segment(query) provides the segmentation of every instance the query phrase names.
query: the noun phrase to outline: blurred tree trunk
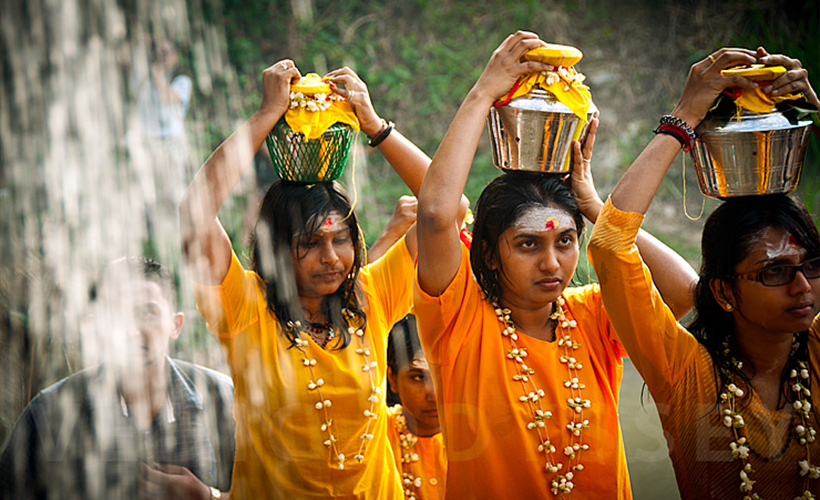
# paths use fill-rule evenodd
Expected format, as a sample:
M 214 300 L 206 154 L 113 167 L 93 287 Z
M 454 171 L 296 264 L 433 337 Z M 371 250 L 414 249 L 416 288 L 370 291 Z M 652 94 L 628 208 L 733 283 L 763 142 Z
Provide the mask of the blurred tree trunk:
M 298 22 L 305 23 L 313 23 L 313 4 L 312 0 L 291 0 L 291 4 L 294 15 Z

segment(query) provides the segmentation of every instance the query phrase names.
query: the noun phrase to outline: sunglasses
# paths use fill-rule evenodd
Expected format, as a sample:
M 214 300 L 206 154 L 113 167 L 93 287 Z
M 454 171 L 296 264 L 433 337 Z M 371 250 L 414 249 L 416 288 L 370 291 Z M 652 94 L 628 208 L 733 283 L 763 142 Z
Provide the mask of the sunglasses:
M 767 267 L 755 272 L 735 274 L 733 278 L 755 281 L 770 287 L 786 285 L 792 282 L 798 270 L 808 279 L 813 279 L 820 278 L 820 257 L 816 257 L 795 265 L 778 265 Z

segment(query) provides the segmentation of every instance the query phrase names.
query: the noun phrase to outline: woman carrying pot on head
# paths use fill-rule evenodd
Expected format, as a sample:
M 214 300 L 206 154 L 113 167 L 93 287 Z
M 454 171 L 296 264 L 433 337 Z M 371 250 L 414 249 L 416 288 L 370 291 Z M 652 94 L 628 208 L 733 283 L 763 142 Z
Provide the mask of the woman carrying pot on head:
M 573 143 L 573 170 L 568 184 L 560 176 L 523 172 L 504 173 L 485 188 L 476 205 L 471 250 L 460 244 L 456 215 L 489 107 L 512 89 L 518 78 L 530 72 L 553 70 L 551 65 L 521 59 L 528 51 L 545 45 L 534 33 L 516 32 L 500 45 L 459 109 L 432 162 L 419 195 L 418 224 L 419 245 L 417 287 L 414 302 L 421 340 L 434 378 L 448 459 L 447 498 L 551 498 L 555 496 L 591 498 L 631 498 L 631 493 L 617 412 L 624 351 L 604 311 L 598 286 L 569 287 L 578 261 L 585 216 L 593 222 L 603 203 L 594 190 L 589 165 L 597 123 L 594 119 L 584 145 Z M 685 314 L 691 306 L 690 286 L 696 274 L 682 258 L 646 234 L 641 239 L 641 250 L 657 271 L 655 277 L 665 297 Z
M 723 69 L 757 62 L 784 66 L 787 72 L 759 89 L 768 96 L 803 93 L 807 101 L 817 107 L 818 101 L 799 62 L 788 57 L 738 49 L 722 49 L 692 66 L 678 104 L 671 113 L 673 126 L 655 137 L 622 178 L 597 219 L 588 248 L 601 284 L 604 304 L 623 344 L 658 405 L 682 498 L 812 498 L 820 488 L 820 446 L 814 433 L 819 428 L 815 410 L 820 349 L 817 315 L 820 297 L 820 236 L 806 208 L 785 194 L 728 199 L 708 217 L 702 235 L 702 265 L 696 289 L 695 318 L 685 330 L 653 289 L 650 277 L 635 248 L 635 235 L 664 175 L 683 144 L 690 145 L 689 130 L 698 126 L 723 90 L 732 87 L 755 93 L 756 83 L 740 76 L 722 76 Z
M 196 175 L 180 206 L 185 258 L 193 274 L 198 307 L 225 350 L 236 388 L 237 449 L 232 494 L 241 498 L 343 498 L 402 499 L 400 478 L 387 442 L 384 398 L 387 338 L 390 327 L 409 312 L 412 300 L 413 260 L 417 249 L 414 228 L 373 265 L 365 266 L 361 233 L 348 196 L 337 182 L 296 183 L 279 180 L 270 187 L 262 201 L 252 249 L 253 266 L 246 271 L 232 251 L 231 242 L 217 218 L 218 211 L 240 179 L 268 133 L 291 106 L 291 85 L 301 80 L 293 61 L 283 60 L 263 71 L 263 100 L 257 112 L 216 149 Z M 416 195 L 430 159 L 376 114 L 365 85 L 351 69 L 344 68 L 325 75 L 332 91 L 351 105 L 360 126 Z

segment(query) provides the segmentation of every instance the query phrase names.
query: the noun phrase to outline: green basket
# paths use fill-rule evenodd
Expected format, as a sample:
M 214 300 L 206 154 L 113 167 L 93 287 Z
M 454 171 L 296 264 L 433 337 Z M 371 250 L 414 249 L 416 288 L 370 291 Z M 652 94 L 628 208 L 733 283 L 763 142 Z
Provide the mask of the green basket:
M 318 138 L 307 141 L 303 133 L 294 133 L 283 117 L 267 136 L 266 141 L 272 163 L 279 177 L 287 181 L 303 183 L 329 182 L 339 178 L 344 170 L 355 135 L 355 130 L 347 124 L 335 123 Z

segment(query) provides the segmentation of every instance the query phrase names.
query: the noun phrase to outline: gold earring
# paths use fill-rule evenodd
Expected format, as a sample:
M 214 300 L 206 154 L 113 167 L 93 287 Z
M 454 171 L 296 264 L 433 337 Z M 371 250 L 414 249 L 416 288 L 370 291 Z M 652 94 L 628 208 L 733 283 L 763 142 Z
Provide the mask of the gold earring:
M 725 308 L 727 312 L 731 312 L 733 309 L 733 307 L 731 303 L 727 303 L 725 307 Z

